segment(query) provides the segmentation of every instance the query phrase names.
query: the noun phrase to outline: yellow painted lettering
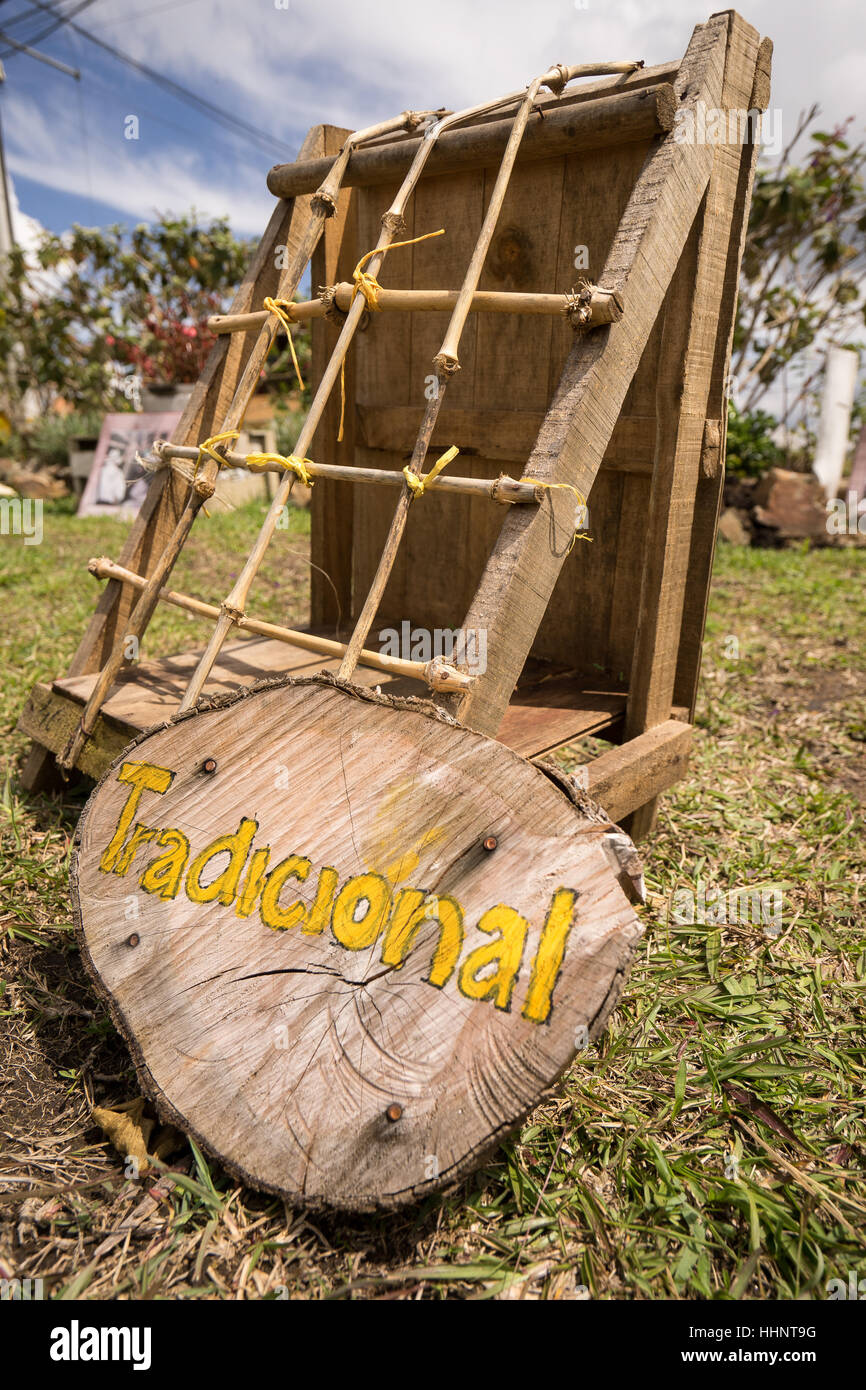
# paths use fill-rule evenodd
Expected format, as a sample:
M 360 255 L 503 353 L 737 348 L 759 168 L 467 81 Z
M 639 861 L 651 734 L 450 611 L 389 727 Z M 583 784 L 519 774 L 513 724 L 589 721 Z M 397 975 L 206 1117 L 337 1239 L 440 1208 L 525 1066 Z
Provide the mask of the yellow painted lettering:
M 515 982 L 519 972 L 529 924 L 514 908 L 500 904 L 487 910 L 478 923 L 479 930 L 488 934 L 496 933 L 496 940 L 477 947 L 466 957 L 459 974 L 458 987 L 465 997 L 478 1000 L 493 999 L 497 1008 L 508 1011 Z M 479 972 L 492 964 L 497 968 L 478 979 Z
M 292 855 L 277 865 L 269 874 L 261 899 L 260 914 L 262 922 L 267 926 L 276 930 L 287 930 L 296 926 L 304 917 L 306 910 L 305 904 L 300 899 L 287 908 L 282 908 L 279 903 L 280 894 L 286 882 L 293 878 L 301 882 L 305 881 L 311 867 L 311 859 Z
M 117 859 L 114 871 L 119 877 L 126 874 L 131 866 L 137 852 L 141 845 L 154 839 L 157 834 L 157 829 L 147 827 L 139 823 L 134 828 L 129 840 L 122 850 Z
M 262 890 L 266 870 L 270 855 L 270 847 L 263 847 L 255 850 L 250 860 L 246 878 L 238 896 L 236 907 L 236 915 L 241 918 L 249 917 L 253 912 L 258 897 Z
M 337 941 L 349 950 L 361 950 L 373 944 L 383 928 L 390 904 L 391 886 L 383 876 L 373 873 L 367 873 L 349 879 L 342 887 L 335 901 L 332 917 L 332 932 Z
M 218 900 L 224 905 L 230 904 L 235 896 L 241 873 L 258 826 L 256 821 L 245 818 L 241 821 L 237 832 L 219 837 L 213 841 L 197 855 L 190 865 L 186 880 L 186 892 L 191 901 L 201 903 Z M 201 881 L 202 873 L 211 860 L 226 852 L 229 856 L 228 864 L 209 885 L 203 885 Z
M 544 1023 L 551 1013 L 553 992 L 563 961 L 567 940 L 573 924 L 575 903 L 578 895 L 575 890 L 560 888 L 554 893 L 541 936 L 537 952 L 532 964 L 530 982 L 522 1012 L 524 1017 L 538 1023 Z
M 161 831 L 156 841 L 157 846 L 172 846 L 167 852 L 150 862 L 146 867 L 140 879 L 140 886 L 144 891 L 168 900 L 176 897 L 191 848 L 188 839 L 180 830 L 168 828 Z
M 168 789 L 174 777 L 173 771 L 145 763 L 123 763 L 116 779 L 132 788 L 121 811 L 117 826 L 112 837 L 101 858 L 99 866 L 102 872 L 118 872 L 115 866 L 128 831 L 134 820 L 142 794 L 146 789 L 163 795 Z
M 446 984 L 456 968 L 463 942 L 463 913 L 456 900 L 450 896 L 438 897 L 417 889 L 406 889 L 399 892 L 385 935 L 381 957 L 384 964 L 401 968 L 407 955 L 415 945 L 422 923 L 429 920 L 439 923 L 439 935 L 427 981 L 440 989 Z
M 331 908 L 338 881 L 338 874 L 336 870 L 326 866 L 320 872 L 314 901 L 302 925 L 302 934 L 322 934 L 330 919 Z

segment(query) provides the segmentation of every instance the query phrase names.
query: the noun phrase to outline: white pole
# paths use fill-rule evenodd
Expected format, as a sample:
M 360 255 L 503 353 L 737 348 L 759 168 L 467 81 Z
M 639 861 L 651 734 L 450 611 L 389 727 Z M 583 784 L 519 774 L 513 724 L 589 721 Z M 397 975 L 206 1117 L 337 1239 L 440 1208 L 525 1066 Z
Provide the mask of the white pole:
M 833 346 L 828 348 L 813 471 L 821 482 L 828 500 L 836 497 L 841 479 L 847 450 L 850 419 L 856 387 L 859 365 L 858 353 L 850 349 Z

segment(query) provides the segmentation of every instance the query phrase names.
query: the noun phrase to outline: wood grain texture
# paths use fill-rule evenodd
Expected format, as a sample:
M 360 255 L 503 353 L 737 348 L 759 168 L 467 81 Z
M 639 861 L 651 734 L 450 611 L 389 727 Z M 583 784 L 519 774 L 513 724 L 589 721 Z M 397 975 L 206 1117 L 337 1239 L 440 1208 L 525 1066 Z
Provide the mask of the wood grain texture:
M 523 756 L 535 757 L 593 733 L 614 737 L 621 724 L 626 702 L 625 691 L 598 690 L 573 676 L 562 674 L 519 685 L 497 735 L 499 741 Z M 200 656 L 198 649 L 165 658 L 143 661 L 123 672 L 102 708 L 103 719 L 86 772 L 97 779 L 123 745 L 156 724 L 169 720 L 175 712 L 182 692 Z M 204 688 L 208 698 L 248 688 L 264 678 L 338 671 L 339 659 L 325 660 L 305 649 L 265 638 L 247 638 L 225 644 Z M 61 731 L 72 727 L 75 713 L 69 704 L 81 705 L 88 699 L 96 676 L 92 674 L 55 680 L 52 686 L 34 686 L 34 696 L 22 716 L 22 728 L 54 749 Z M 422 695 L 418 682 L 390 677 L 378 671 L 358 667 L 353 684 L 380 686 L 390 694 Z
M 311 529 L 310 614 L 313 625 L 335 625 L 349 621 L 352 602 L 353 487 L 333 480 L 319 480 L 314 488 L 310 509 Z M 361 254 L 375 244 L 378 228 L 368 244 L 359 249 L 357 196 L 345 187 L 339 195 L 335 216 L 330 218 L 311 262 L 311 292 L 350 276 Z M 317 429 L 312 456 L 324 464 L 352 463 L 354 453 L 356 354 L 351 350 L 346 359 L 344 377 L 346 400 L 343 440 L 338 442 L 341 405 L 340 391 L 333 392 Z M 311 372 L 313 393 L 317 389 L 340 334 L 340 325 L 320 319 L 311 325 Z M 323 131 L 328 162 L 339 151 L 349 131 L 327 125 Z
M 254 343 L 239 336 L 216 342 L 195 385 L 172 439 L 177 444 L 197 444 L 219 428 Z M 154 478 L 119 555 L 119 563 L 147 577 L 153 572 L 174 532 L 187 504 L 190 487 L 175 471 L 166 470 Z M 289 258 L 300 242 L 310 221 L 309 198 L 279 200 L 229 310 L 239 314 L 257 306 L 266 295 L 276 293 L 280 276 L 275 253 L 278 246 L 287 245 Z M 111 655 L 117 636 L 123 632 L 135 599 L 129 588 L 111 581 L 101 595 L 70 664 L 67 674 L 76 675 L 101 669 Z M 25 788 L 35 790 L 52 776 L 53 753 L 35 746 L 27 760 L 22 777 Z M 325 153 L 324 128 L 318 125 L 307 132 L 298 158 L 314 158 Z
M 684 776 L 687 768 L 693 733 L 691 724 L 671 719 L 615 748 L 604 752 L 587 764 L 588 788 L 590 795 L 602 804 L 611 818 L 619 821 L 645 805 Z
M 677 103 L 671 85 L 663 83 L 636 91 L 614 92 L 574 105 L 545 104 L 545 114 L 533 113 L 519 157 L 522 162 L 551 155 L 622 144 L 653 137 L 672 128 Z M 501 157 L 512 130 L 513 114 L 508 117 L 444 133 L 428 162 L 429 175 L 449 174 L 488 165 Z M 401 138 L 359 149 L 350 156 L 344 185 L 369 187 L 403 177 L 420 145 L 420 138 Z M 314 161 L 277 166 L 269 172 L 268 187 L 276 196 L 287 197 L 314 192 L 326 170 L 326 161 Z
M 127 749 L 99 783 L 80 822 L 73 859 L 73 892 L 82 954 L 132 1049 L 142 1083 L 164 1116 L 185 1129 L 241 1179 L 308 1205 L 360 1210 L 400 1205 L 469 1171 L 555 1084 L 582 1044 L 598 1035 L 619 994 L 642 930 L 607 857 L 608 820 L 590 801 L 567 796 L 545 774 L 496 743 L 455 725 L 426 702 L 394 701 L 320 678 L 276 683 L 161 726 Z M 155 836 L 182 855 L 170 868 Z M 201 770 L 205 757 L 217 761 L 212 776 Z
M 634 189 L 598 284 L 620 292 L 626 310 L 621 322 L 588 335 L 574 346 L 526 469 L 526 475 L 575 486 L 584 496 L 589 496 L 630 382 L 633 378 L 704 193 L 712 167 L 712 149 L 676 141 L 671 134 L 652 152 Z M 567 544 L 551 544 L 551 512 L 558 536 L 568 539 L 574 500 L 562 492 L 551 494 L 550 503 L 533 515 L 507 516 L 463 626 L 486 629 L 491 658 L 469 695 L 447 704 L 461 720 L 490 733 L 496 730 L 533 642 L 566 555 Z M 716 108 L 721 95 L 728 21 L 722 17 L 696 29 L 673 87 L 684 108 L 701 102 Z
M 759 146 L 756 130 L 751 129 L 742 147 L 729 147 L 724 169 L 725 183 L 735 208 L 731 222 L 706 414 L 719 422 L 718 467 L 711 471 L 702 468 L 696 495 L 675 684 L 675 700 L 688 708 L 693 719 L 697 694 L 707 607 L 719 516 L 723 498 L 729 386 L 728 380 L 741 265 Z M 735 13 L 732 18 L 729 46 L 737 82 L 731 96 L 738 99 L 745 89 L 748 69 L 742 74 L 754 47 L 754 31 Z M 773 44 L 764 38 L 757 49 L 756 82 L 762 88 L 757 98 L 753 89 L 751 106 L 769 104 L 769 84 Z

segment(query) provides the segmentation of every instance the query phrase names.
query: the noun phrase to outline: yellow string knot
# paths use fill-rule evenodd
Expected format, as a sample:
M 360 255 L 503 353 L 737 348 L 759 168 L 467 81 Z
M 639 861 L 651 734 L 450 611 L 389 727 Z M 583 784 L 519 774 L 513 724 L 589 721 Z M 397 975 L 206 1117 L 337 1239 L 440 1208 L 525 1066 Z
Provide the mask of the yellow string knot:
M 257 472 L 264 471 L 268 465 L 273 463 L 278 465 L 286 471 L 291 471 L 304 485 L 312 487 L 315 478 L 309 471 L 307 465 L 315 467 L 314 460 L 293 455 L 283 456 L 276 453 L 253 453 L 246 456 L 247 467 L 252 471 Z
M 300 390 L 304 392 L 305 388 L 300 369 L 291 328 L 291 324 L 298 321 L 294 316 L 294 306 L 291 301 L 267 296 L 263 302 L 263 307 L 269 312 L 274 314 L 281 322 L 286 332 L 294 369 L 296 374 Z
M 459 453 L 459 447 L 451 446 L 436 462 L 426 475 L 420 476 L 414 473 L 409 466 L 404 467 L 403 474 L 413 496 L 422 496 L 427 488 L 434 482 L 436 478 Z
M 566 558 L 571 552 L 577 539 L 591 541 L 592 537 L 584 534 L 581 528 L 586 526 L 588 522 L 587 500 L 574 485 L 563 483 L 556 483 L 548 482 L 529 476 L 524 476 L 520 481 L 532 483 L 534 486 L 549 490 L 563 490 L 571 492 L 578 502 L 578 513 L 575 529 L 566 553 Z
M 198 456 L 195 467 L 197 471 L 204 461 L 205 456 L 209 457 L 217 462 L 221 466 L 225 466 L 225 458 L 215 451 L 215 446 L 219 443 L 231 440 L 237 440 L 239 436 L 239 431 L 225 431 L 209 438 L 198 445 Z
M 364 271 L 364 267 L 371 258 L 377 255 L 383 256 L 392 249 L 412 245 L 430 238 L 444 234 L 444 228 L 408 240 L 391 242 L 388 246 L 374 248 L 362 257 L 355 268 L 352 276 L 354 284 L 352 303 L 358 294 L 362 295 L 369 311 L 379 311 L 378 294 L 381 287 L 375 275 Z M 341 363 L 341 411 L 337 442 L 342 442 L 344 431 L 345 401 L 345 356 Z

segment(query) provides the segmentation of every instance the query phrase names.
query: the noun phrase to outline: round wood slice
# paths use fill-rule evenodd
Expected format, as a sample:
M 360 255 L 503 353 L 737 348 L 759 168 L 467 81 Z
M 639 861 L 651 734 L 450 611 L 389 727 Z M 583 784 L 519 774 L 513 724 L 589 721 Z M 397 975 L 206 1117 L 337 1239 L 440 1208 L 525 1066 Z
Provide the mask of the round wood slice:
M 466 1172 L 547 1093 L 577 1052 L 599 1033 L 620 992 L 640 931 L 610 844 L 624 841 L 602 814 L 503 745 L 455 724 L 427 702 L 393 700 L 322 677 L 261 685 L 150 731 L 127 749 L 99 782 L 80 821 L 71 879 L 83 954 L 133 1052 L 143 1085 L 162 1112 L 246 1182 L 306 1203 L 359 1210 L 401 1204 Z

